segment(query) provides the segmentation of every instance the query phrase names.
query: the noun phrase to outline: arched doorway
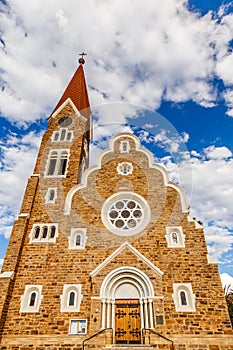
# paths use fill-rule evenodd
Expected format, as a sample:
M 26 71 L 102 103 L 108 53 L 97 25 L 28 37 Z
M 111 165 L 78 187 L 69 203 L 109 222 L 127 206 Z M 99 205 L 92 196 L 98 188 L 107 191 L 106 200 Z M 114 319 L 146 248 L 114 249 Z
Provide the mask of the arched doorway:
M 145 273 L 135 267 L 125 266 L 116 269 L 110 272 L 103 281 L 100 292 L 100 296 L 102 300 L 102 328 L 113 328 L 115 336 L 115 343 L 124 344 L 132 344 L 141 343 L 141 330 L 144 328 L 154 328 L 153 306 L 154 290 L 151 281 Z

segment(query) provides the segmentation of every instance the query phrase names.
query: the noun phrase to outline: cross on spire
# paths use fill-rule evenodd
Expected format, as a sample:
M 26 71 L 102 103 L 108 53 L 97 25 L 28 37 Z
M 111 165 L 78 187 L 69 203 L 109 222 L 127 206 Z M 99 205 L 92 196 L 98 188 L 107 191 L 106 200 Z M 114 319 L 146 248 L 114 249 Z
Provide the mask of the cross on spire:
M 84 56 L 87 55 L 83 50 L 83 53 L 79 54 L 79 56 L 82 56 L 80 59 L 79 57 L 79 62 L 80 64 L 84 64 L 85 62 L 84 58 L 83 57 Z

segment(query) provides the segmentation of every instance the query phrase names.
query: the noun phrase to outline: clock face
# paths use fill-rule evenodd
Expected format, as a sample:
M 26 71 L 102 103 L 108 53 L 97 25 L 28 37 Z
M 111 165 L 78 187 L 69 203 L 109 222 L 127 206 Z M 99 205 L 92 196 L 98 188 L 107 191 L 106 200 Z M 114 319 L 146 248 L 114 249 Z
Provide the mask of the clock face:
M 59 119 L 58 124 L 63 127 L 69 126 L 72 122 L 72 118 L 68 117 L 63 117 Z

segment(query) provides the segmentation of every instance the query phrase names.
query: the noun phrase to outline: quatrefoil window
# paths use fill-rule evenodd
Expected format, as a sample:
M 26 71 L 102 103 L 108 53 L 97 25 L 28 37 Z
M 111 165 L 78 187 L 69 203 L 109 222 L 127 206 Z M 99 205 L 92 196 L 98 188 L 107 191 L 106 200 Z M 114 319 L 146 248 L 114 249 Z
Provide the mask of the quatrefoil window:
M 122 162 L 118 164 L 117 168 L 118 174 L 125 175 L 127 175 L 132 174 L 133 170 L 133 167 L 131 163 L 127 162 Z

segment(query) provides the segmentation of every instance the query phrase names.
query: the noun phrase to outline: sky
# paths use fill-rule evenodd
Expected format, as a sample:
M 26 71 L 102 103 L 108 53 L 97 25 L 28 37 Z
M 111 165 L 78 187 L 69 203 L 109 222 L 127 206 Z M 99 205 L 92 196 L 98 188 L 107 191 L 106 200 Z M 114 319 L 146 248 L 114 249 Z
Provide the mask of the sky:
M 135 133 L 141 141 L 154 155 L 155 161 L 165 165 L 171 180 L 178 183 L 185 189 L 191 209 L 190 215 L 203 223 L 209 254 L 218 261 L 223 283 L 233 283 L 233 213 L 232 209 L 233 187 L 233 2 L 213 0 L 167 0 L 162 2 L 158 0 L 135 1 L 127 0 L 85 0 L 85 6 L 82 0 L 36 0 L 30 1 L 0 0 L 0 146 L 0 266 L 4 257 L 13 222 L 19 211 L 27 179 L 32 173 L 42 134 L 46 130 L 47 120 L 77 67 L 79 54 L 84 50 L 87 54 L 84 68 L 94 120 L 94 137 L 91 148 L 91 163 L 95 163 L 97 153 L 108 145 L 109 138 L 116 133 L 126 130 Z

